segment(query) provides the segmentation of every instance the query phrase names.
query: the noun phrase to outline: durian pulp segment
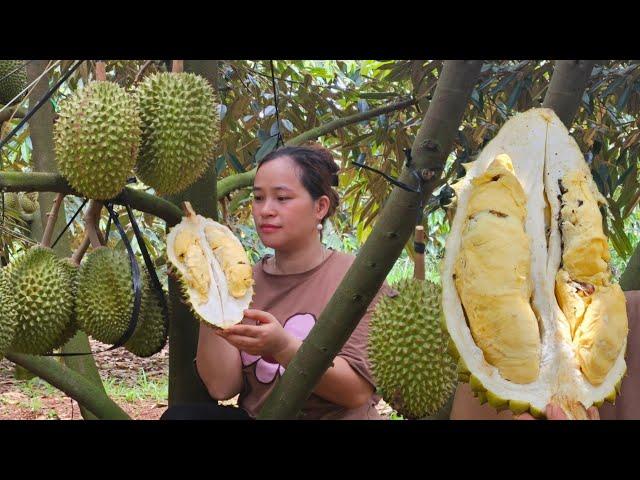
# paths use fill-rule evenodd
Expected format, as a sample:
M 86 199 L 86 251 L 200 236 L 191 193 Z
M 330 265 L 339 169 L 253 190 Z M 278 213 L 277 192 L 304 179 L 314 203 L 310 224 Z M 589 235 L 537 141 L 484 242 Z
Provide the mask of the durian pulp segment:
M 242 269 L 239 269 L 240 275 L 239 277 L 244 289 L 244 293 L 238 297 L 233 296 L 230 291 L 230 283 L 229 279 L 225 274 L 223 267 L 215 254 L 210 254 L 211 264 L 213 275 L 218 288 L 223 307 L 224 321 L 226 325 L 232 325 L 239 322 L 243 317 L 243 310 L 248 307 L 253 295 L 252 283 L 253 284 L 252 270 L 248 262 L 248 259 L 241 243 L 231 232 L 228 228 L 212 220 L 198 216 L 202 221 L 205 226 L 204 231 L 211 228 L 215 229 L 219 232 L 224 232 L 228 239 L 227 248 L 232 249 L 234 261 L 242 261 L 248 264 Z M 206 234 L 203 235 L 206 241 Z M 234 268 L 234 273 L 238 271 Z
M 547 119 L 535 112 L 525 112 L 508 121 L 472 164 L 467 167 L 467 175 L 456 185 L 457 209 L 447 240 L 445 257 L 442 266 L 443 308 L 448 330 L 459 351 L 461 363 L 466 366 L 476 380 L 495 396 L 529 405 L 543 412 L 552 391 L 557 372 L 557 364 L 554 360 L 553 338 L 556 333 L 553 324 L 547 323 L 550 306 L 547 299 L 536 287 L 543 283 L 546 273 L 546 249 L 544 215 L 545 204 L 542 184 L 543 162 L 533 160 L 544 158 Z M 524 196 L 524 202 L 512 195 L 517 189 L 512 179 L 505 179 L 505 187 L 499 189 L 498 197 L 507 204 L 511 196 L 511 207 L 502 207 L 511 218 L 490 232 L 496 240 L 503 235 L 505 243 L 493 249 L 494 261 L 506 272 L 515 265 L 514 252 L 521 257 L 523 248 L 529 248 L 529 278 L 516 281 L 518 276 L 527 274 L 521 267 L 511 272 L 513 284 L 521 287 L 511 300 L 525 316 L 528 325 L 526 337 L 531 344 L 536 344 L 531 314 L 535 316 L 538 329 L 538 341 L 537 375 L 532 374 L 521 383 L 506 380 L 497 368 L 488 362 L 483 351 L 476 343 L 467 322 L 454 277 L 458 257 L 463 246 L 465 225 L 469 216 L 468 209 L 472 207 L 473 179 L 481 177 L 498 156 L 506 154 L 511 161 L 511 167 Z M 499 277 L 489 280 L 485 271 L 478 284 L 484 279 L 494 285 L 488 305 L 488 317 L 491 321 L 495 315 L 493 304 L 496 292 L 504 294 L 498 290 L 504 287 Z M 503 230 L 508 225 L 515 234 L 518 218 L 524 219 L 514 242 Z M 486 205 L 495 210 L 495 202 L 486 201 Z M 502 309 L 504 318 L 508 318 L 508 309 Z M 509 171 L 509 166 L 502 166 L 503 170 Z M 499 215 L 487 214 L 499 219 Z M 488 331 L 487 336 L 496 334 Z M 527 288 L 531 288 L 529 297 Z
M 194 296 L 197 301 L 191 301 L 191 306 L 198 315 L 213 325 L 220 327 L 224 326 L 224 319 L 221 296 L 211 266 L 211 256 L 208 250 L 204 248 L 201 250 L 205 257 L 200 257 L 201 264 L 197 265 L 199 281 L 194 283 L 190 278 L 190 270 L 187 264 L 179 259 L 178 254 L 193 247 L 193 239 L 195 238 L 201 246 L 206 244 L 206 239 L 200 230 L 196 221 L 183 221 L 178 228 L 173 228 L 167 236 L 167 255 L 170 261 L 177 269 L 190 291 L 190 301 Z M 207 286 L 206 295 L 202 295 L 205 283 Z M 192 258 L 199 254 L 193 254 Z M 179 237 L 182 232 L 183 236 Z M 180 240 L 179 244 L 176 240 Z
M 499 155 L 483 174 L 473 179 L 460 251 L 455 267 L 455 283 L 463 304 L 474 340 L 483 352 L 487 362 L 497 368 L 503 378 L 518 383 L 530 383 L 538 377 L 540 357 L 540 338 L 537 318 L 530 304 L 532 285 L 529 274 L 531 259 L 528 237 L 523 224 L 526 214 L 526 201 L 524 192 L 513 172 L 511 161 L 506 155 Z
M 232 296 L 236 298 L 243 297 L 247 291 L 253 284 L 252 269 L 243 246 L 235 236 L 228 234 L 224 227 L 208 224 L 205 227 L 205 235 L 215 257 L 220 264 L 226 278 L 229 291 Z
M 608 263 L 610 258 L 607 241 L 603 231 L 602 217 L 597 204 L 606 202 L 598 190 L 578 146 L 566 131 L 559 119 L 553 118 L 553 125 L 557 128 L 549 128 L 547 144 L 550 154 L 562 154 L 562 162 L 547 162 L 545 169 L 545 186 L 551 206 L 552 216 L 561 221 L 552 223 L 552 235 L 549 247 L 547 274 L 547 286 L 554 289 L 557 296 L 556 314 L 565 328 L 561 328 L 572 365 L 571 373 L 578 392 L 577 398 L 586 406 L 601 401 L 612 393 L 626 371 L 625 354 L 628 330 L 626 304 L 623 292 L 618 285 L 612 282 Z

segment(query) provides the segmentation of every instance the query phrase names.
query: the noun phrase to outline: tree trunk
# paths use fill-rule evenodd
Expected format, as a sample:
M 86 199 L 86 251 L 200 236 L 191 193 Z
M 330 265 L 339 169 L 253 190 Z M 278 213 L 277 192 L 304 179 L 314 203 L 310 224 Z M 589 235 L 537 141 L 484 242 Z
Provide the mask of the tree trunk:
M 579 108 L 583 94 L 591 73 L 596 62 L 589 60 L 565 60 L 561 61 L 556 61 L 554 70 L 542 107 L 553 109 L 565 126 L 570 127 Z
M 194 360 L 196 355 L 199 327 L 199 323 L 194 317 L 187 306 L 182 303 L 180 289 L 176 282 L 170 278 L 169 283 L 169 298 L 171 315 L 170 322 L 169 349 L 169 405 L 196 402 L 208 402 L 212 401 L 206 389 L 198 378 L 194 366 Z M 166 198 L 177 205 L 186 200 L 190 202 L 197 213 L 209 218 L 217 219 L 217 174 L 215 170 L 215 161 L 212 161 L 210 168 L 203 177 L 181 194 L 169 196 Z M 208 79 L 217 88 L 218 60 L 202 61 L 186 60 L 184 64 L 184 71 L 197 73 Z
M 46 102 L 31 118 L 29 122 L 30 136 L 33 148 L 32 155 L 32 162 L 33 170 L 37 172 L 57 172 L 55 160 L 53 136 L 53 123 L 54 113 L 50 102 Z M 95 384 L 107 396 L 92 355 L 68 357 L 64 359 L 65 364 Z M 39 195 L 40 215 L 32 225 L 32 235 L 34 239 L 39 241 L 42 235 L 43 226 L 46 222 L 46 216 L 52 205 L 56 193 L 43 192 Z M 63 352 L 87 352 L 91 350 L 87 335 L 80 331 L 62 348 Z M 45 75 L 34 87 L 29 98 L 29 105 L 33 106 L 49 89 L 49 75 Z M 27 73 L 29 81 L 34 81 L 46 68 L 48 61 L 42 60 L 36 60 L 27 65 Z M 71 254 L 68 233 L 61 237 L 54 250 L 61 257 L 67 257 Z M 60 233 L 66 224 L 66 218 L 63 208 L 57 219 L 54 230 L 54 239 Z M 88 419 L 97 418 L 80 402 L 80 407 L 83 418 Z
M 628 262 L 626 267 L 620 278 L 620 286 L 625 291 L 636 290 L 640 290 L 640 242 L 636 247 Z
M 411 193 L 395 187 L 382 211 L 372 232 L 315 325 L 305 340 L 260 412 L 259 419 L 280 419 L 295 418 L 317 383 L 355 328 L 412 234 L 421 200 L 430 196 L 442 172 L 445 160 L 450 152 L 473 87 L 479 75 L 482 61 L 446 61 L 432 100 L 412 148 L 413 166 L 418 172 L 424 172 L 429 180 L 424 184 L 422 194 Z M 415 178 L 405 167 L 399 180 L 412 185 L 416 184 Z

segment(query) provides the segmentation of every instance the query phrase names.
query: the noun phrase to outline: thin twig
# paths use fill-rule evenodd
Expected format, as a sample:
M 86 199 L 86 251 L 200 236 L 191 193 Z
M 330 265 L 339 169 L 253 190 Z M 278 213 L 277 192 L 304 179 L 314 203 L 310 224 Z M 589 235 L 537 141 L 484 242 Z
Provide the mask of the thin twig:
M 135 77 L 133 83 L 136 84 L 138 83 L 141 77 L 146 70 L 153 62 L 152 60 L 147 60 L 141 67 Z
M 47 222 L 42 239 L 41 244 L 46 247 L 50 247 L 54 228 L 57 221 L 59 211 L 64 199 L 65 195 L 62 193 L 58 193 L 55 198 L 50 212 L 47 215 Z
M 95 67 L 95 77 L 97 81 L 106 81 L 106 69 L 105 62 L 103 61 L 97 61 Z

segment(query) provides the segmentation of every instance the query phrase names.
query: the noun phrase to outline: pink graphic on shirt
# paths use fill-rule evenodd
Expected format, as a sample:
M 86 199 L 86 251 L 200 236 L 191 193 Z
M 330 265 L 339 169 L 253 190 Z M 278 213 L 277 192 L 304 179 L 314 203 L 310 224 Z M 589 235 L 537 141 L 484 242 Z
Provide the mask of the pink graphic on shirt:
M 282 375 L 285 369 L 272 358 L 252 355 L 245 352 L 241 351 L 242 364 L 246 367 L 256 363 L 255 372 L 256 377 L 259 382 L 267 384 L 272 382 L 278 373 Z M 306 313 L 304 314 L 295 314 L 286 321 L 283 328 L 292 335 L 300 340 L 304 340 L 314 325 L 315 323 L 315 318 L 312 314 Z

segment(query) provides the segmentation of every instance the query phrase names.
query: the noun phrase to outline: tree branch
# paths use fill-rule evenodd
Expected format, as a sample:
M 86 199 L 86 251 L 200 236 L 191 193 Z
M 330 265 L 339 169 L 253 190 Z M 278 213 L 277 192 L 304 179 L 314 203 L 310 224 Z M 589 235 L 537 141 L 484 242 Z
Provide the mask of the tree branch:
M 299 411 L 319 380 L 356 327 L 402 251 L 414 228 L 416 216 L 422 198 L 430 196 L 443 169 L 444 163 L 450 152 L 472 90 L 479 75 L 482 61 L 446 61 L 431 102 L 412 148 L 413 167 L 419 172 L 431 169 L 426 176 L 429 180 L 424 184 L 422 195 L 395 187 L 387 201 L 370 235 L 360 250 L 356 258 L 321 315 L 262 408 L 258 418 L 263 419 L 295 418 Z M 415 185 L 415 178 L 405 167 L 399 180 L 411 185 Z
M 370 119 L 386 113 L 404 109 L 416 104 L 418 99 L 411 98 L 400 102 L 393 103 L 380 107 L 366 111 L 336 119 L 307 131 L 293 138 L 286 142 L 286 146 L 298 146 L 304 143 L 318 138 L 331 132 L 349 125 Z M 219 181 L 217 185 L 217 199 L 221 199 L 233 191 L 250 186 L 255 178 L 256 168 L 246 172 L 229 176 Z
M 581 103 L 582 96 L 593 68 L 596 62 L 584 60 L 563 60 L 561 61 L 556 61 L 554 70 L 542 107 L 553 109 L 557 115 L 565 125 L 569 129 Z
M 131 420 L 126 412 L 107 396 L 105 392 L 99 386 L 88 380 L 84 376 L 52 359 L 44 357 L 21 354 L 8 351 L 5 356 L 10 361 L 27 369 L 57 388 L 86 408 L 99 419 L 120 420 Z
M 80 196 L 80 194 L 72 189 L 61 175 L 51 173 L 35 172 L 0 172 L 0 188 L 4 188 L 8 192 L 33 191 L 62 193 Z M 182 221 L 182 211 L 174 204 L 162 198 L 129 187 L 125 188 L 113 201 L 118 204 L 128 203 L 134 209 L 154 215 L 166 221 L 170 227 Z

